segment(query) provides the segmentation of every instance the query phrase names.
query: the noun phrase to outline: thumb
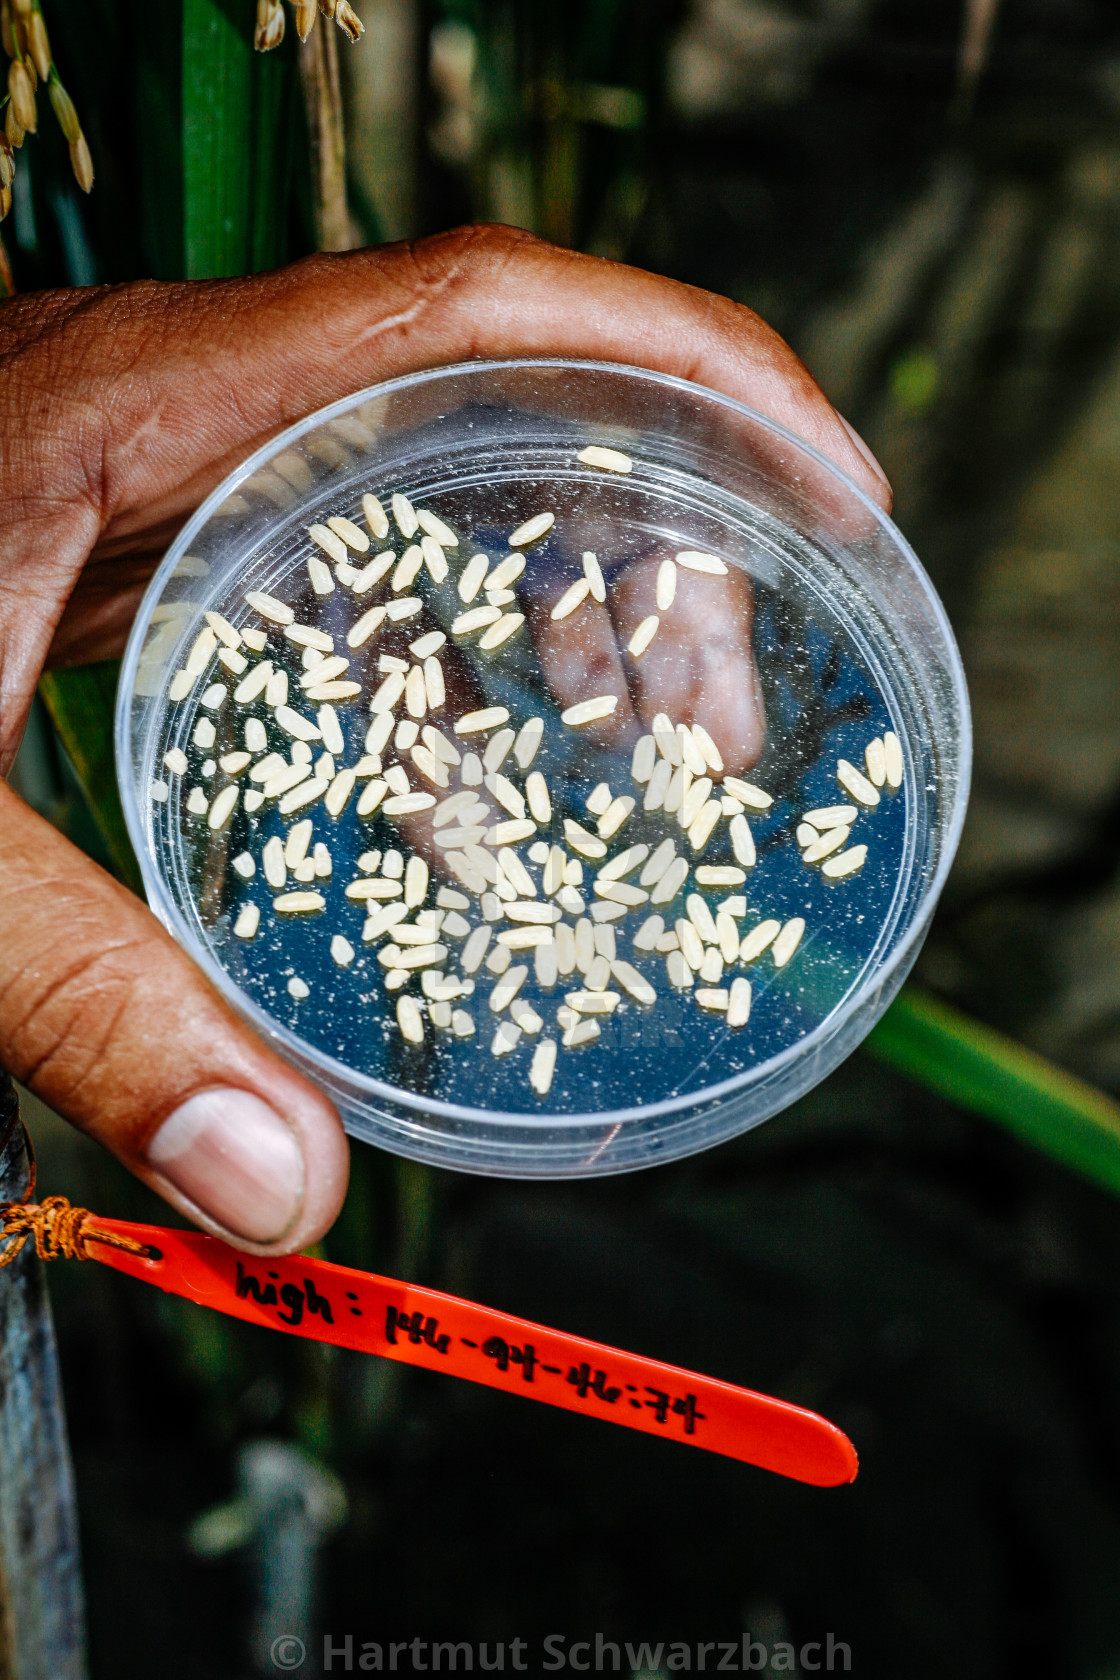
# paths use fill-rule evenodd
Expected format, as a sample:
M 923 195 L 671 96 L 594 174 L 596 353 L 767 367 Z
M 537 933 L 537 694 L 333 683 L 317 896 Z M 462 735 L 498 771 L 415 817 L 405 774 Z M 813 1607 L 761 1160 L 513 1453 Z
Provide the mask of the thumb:
M 0 783 L 0 1062 L 35 1093 L 101 1143 L 176 1208 L 218 1236 L 257 1252 L 292 1252 L 317 1240 L 334 1221 L 346 1190 L 348 1150 L 338 1116 L 329 1101 L 243 1025 L 141 902 L 81 854 Z

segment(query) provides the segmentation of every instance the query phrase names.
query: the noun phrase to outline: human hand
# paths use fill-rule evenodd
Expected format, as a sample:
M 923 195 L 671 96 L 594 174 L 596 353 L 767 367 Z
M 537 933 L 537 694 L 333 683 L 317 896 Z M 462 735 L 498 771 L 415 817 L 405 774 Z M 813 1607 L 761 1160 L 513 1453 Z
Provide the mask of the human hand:
M 482 356 L 571 355 L 649 366 L 725 392 L 772 416 L 836 461 L 884 507 L 891 496 L 884 478 L 790 350 L 748 309 L 667 280 L 551 247 L 508 228 L 469 228 L 414 244 L 309 260 L 272 275 L 222 282 L 97 288 L 23 297 L 0 306 L 0 500 L 0 774 L 11 767 L 41 669 L 118 653 L 152 567 L 181 521 L 236 463 L 297 418 L 357 388 L 418 369 Z M 139 901 L 90 863 L 0 782 L 0 1062 L 196 1222 L 245 1248 L 276 1254 L 309 1245 L 329 1227 L 345 1194 L 347 1145 L 332 1105 L 235 1016 Z M 562 705 L 571 670 L 571 631 L 534 625 L 545 675 Z M 732 727 L 734 752 L 749 764 L 761 746 L 762 716 L 749 680 Z M 640 716 L 663 705 L 652 661 L 645 689 L 632 697 Z M 749 647 L 728 644 L 721 656 L 753 672 Z M 601 624 L 596 657 L 618 660 L 617 643 Z M 623 594 L 615 634 L 627 632 L 629 606 Z

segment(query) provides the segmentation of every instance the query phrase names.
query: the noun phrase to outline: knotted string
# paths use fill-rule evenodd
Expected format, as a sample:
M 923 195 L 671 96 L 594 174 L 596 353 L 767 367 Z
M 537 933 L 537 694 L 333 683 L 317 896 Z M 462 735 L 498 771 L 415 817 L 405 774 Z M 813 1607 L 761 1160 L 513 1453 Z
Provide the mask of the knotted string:
M 8 1266 L 17 1258 L 29 1240 L 34 1239 L 37 1256 L 44 1261 L 60 1258 L 85 1260 L 93 1258 L 86 1245 L 91 1240 L 134 1254 L 150 1257 L 154 1252 L 149 1246 L 128 1236 L 99 1230 L 91 1223 L 96 1217 L 88 1209 L 73 1206 L 65 1196 L 51 1196 L 38 1203 L 32 1201 L 36 1185 L 37 1171 L 33 1144 L 24 1127 L 24 1135 L 29 1164 L 28 1186 L 19 1202 L 0 1203 L 0 1270 Z

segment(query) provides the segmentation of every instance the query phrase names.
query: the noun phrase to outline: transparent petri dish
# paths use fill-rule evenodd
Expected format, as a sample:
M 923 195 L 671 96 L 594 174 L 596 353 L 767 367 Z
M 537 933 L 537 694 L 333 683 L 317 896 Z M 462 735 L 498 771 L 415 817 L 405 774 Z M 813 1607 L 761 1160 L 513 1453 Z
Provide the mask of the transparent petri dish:
M 243 1018 L 333 1097 L 351 1134 L 403 1155 L 475 1173 L 542 1178 L 630 1171 L 706 1148 L 769 1118 L 818 1082 L 857 1045 L 895 995 L 916 957 L 957 846 L 967 798 L 971 724 L 960 656 L 936 593 L 898 529 L 851 481 L 802 440 L 726 396 L 649 370 L 590 362 L 528 360 L 440 368 L 359 392 L 291 428 L 233 472 L 185 526 L 148 587 L 123 662 L 115 736 L 124 809 L 152 908 Z

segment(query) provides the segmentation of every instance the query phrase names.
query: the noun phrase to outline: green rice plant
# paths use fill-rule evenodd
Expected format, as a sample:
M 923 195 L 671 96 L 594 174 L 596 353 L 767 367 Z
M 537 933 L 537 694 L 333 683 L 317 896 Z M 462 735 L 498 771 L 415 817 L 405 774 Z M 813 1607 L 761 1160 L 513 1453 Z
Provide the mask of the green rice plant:
M 905 988 L 866 1040 L 865 1049 L 897 1071 L 962 1108 L 996 1122 L 1021 1140 L 1114 1193 L 1120 1193 L 1120 1103 L 1002 1034 L 911 985 Z

